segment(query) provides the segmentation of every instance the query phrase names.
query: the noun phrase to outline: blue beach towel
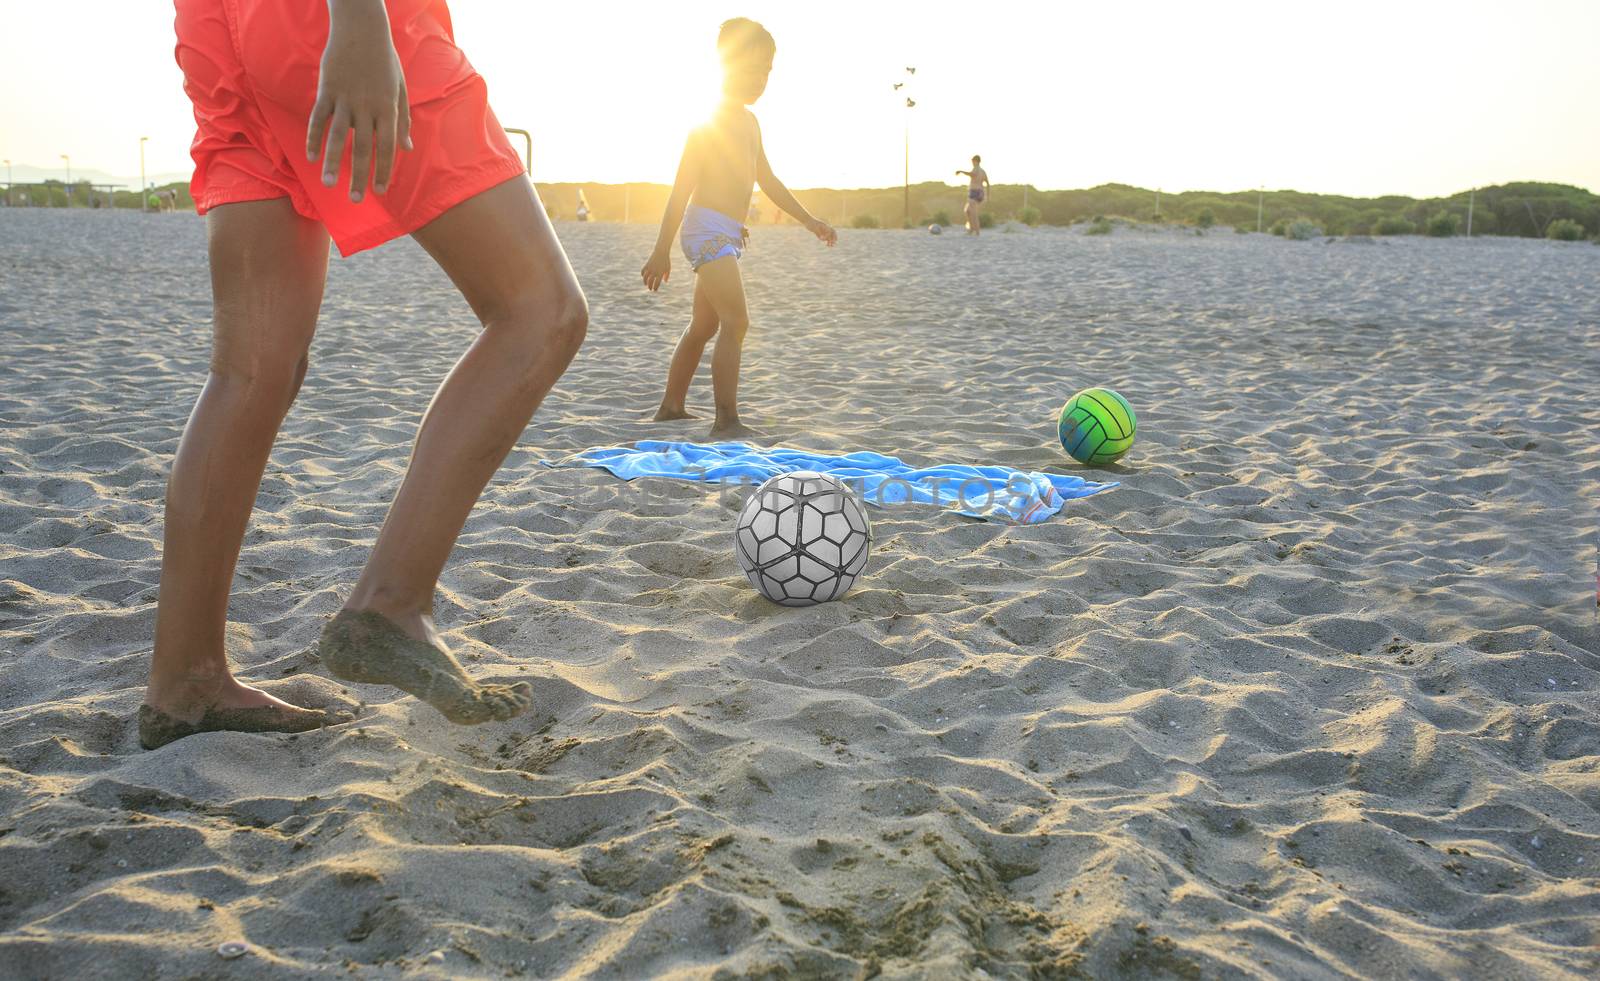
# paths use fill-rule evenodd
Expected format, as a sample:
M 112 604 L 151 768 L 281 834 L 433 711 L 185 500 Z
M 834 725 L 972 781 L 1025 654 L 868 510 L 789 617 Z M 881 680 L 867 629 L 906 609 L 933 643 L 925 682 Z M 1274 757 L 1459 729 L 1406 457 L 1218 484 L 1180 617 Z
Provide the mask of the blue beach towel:
M 831 475 L 856 488 L 868 504 L 883 506 L 912 502 L 954 507 L 961 515 L 1026 524 L 1042 522 L 1060 510 L 1068 500 L 1083 497 L 1117 485 L 1113 482 L 1101 483 L 1067 475 L 1020 471 L 1010 467 L 949 464 L 915 469 L 894 457 L 868 452 L 826 455 L 803 449 L 757 447 L 735 442 L 704 444 L 647 440 L 630 447 L 592 448 L 557 461 L 543 461 L 547 467 L 600 467 L 627 481 L 640 477 L 660 477 L 717 484 L 747 481 L 756 485 L 777 474 L 805 470 Z

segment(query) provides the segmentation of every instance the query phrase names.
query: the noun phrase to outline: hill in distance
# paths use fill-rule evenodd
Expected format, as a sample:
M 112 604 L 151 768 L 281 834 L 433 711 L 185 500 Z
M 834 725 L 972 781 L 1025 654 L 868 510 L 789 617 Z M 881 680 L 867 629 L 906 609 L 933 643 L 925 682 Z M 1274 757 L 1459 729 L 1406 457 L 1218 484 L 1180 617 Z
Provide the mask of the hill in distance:
M 1399 195 L 1367 198 L 1272 189 L 1259 195 L 1262 231 L 1280 222 L 1308 219 L 1330 235 L 1374 233 L 1386 218 L 1390 229 L 1403 230 L 1403 222 L 1420 233 L 1440 214 L 1455 215 L 1462 231 L 1471 201 L 1473 234 L 1543 237 L 1552 222 L 1564 218 L 1582 226 L 1585 237 L 1600 234 L 1600 195 L 1572 185 L 1522 182 L 1464 190 L 1446 197 L 1419 199 Z M 1157 191 L 1121 184 L 1106 184 L 1087 189 L 1041 190 L 1025 185 L 994 185 L 985 210 L 998 221 L 1013 219 L 1032 224 L 1069 225 L 1098 216 L 1119 216 L 1139 220 L 1204 225 L 1207 211 L 1213 223 L 1254 230 L 1257 226 L 1258 191 L 1161 193 L 1157 210 Z M 796 197 L 814 214 L 843 228 L 869 219 L 881 227 L 924 226 L 941 217 L 960 223 L 966 187 L 930 182 L 910 186 L 910 215 L 906 215 L 902 188 L 852 189 L 815 188 L 795 191 Z M 574 218 L 579 188 L 588 201 L 592 220 L 658 223 L 671 188 L 660 184 L 538 183 L 539 193 L 555 218 Z M 791 221 L 758 193 L 750 219 L 754 224 Z
M 1143 222 L 1230 226 L 1245 230 L 1258 229 L 1267 230 L 1304 219 L 1328 235 L 1465 232 L 1470 206 L 1472 234 L 1545 237 L 1557 221 L 1577 226 L 1576 237 L 1600 237 L 1600 195 L 1574 186 L 1532 181 L 1482 187 L 1432 199 L 1396 195 L 1364 198 L 1290 190 L 1162 193 L 1125 184 L 1105 184 L 1086 189 L 1042 190 L 1025 185 L 995 184 L 984 212 L 995 221 L 1017 220 L 1027 224 L 1069 225 L 1099 217 L 1121 217 Z M 816 215 L 839 226 L 896 227 L 961 222 L 966 186 L 929 182 L 910 186 L 908 215 L 902 188 L 795 190 L 796 197 Z M 652 183 L 538 183 L 539 193 L 553 218 L 574 219 L 580 189 L 589 204 L 591 221 L 657 224 L 671 187 Z M 38 183 L 13 188 L 12 205 L 66 207 L 69 188 L 58 178 L 40 178 Z M 70 197 L 74 207 L 105 207 L 106 194 L 90 192 L 89 179 L 99 184 L 99 174 L 75 175 Z M 748 220 L 755 225 L 791 222 L 758 191 Z M 179 208 L 193 209 L 186 178 L 168 180 L 156 189 L 175 191 Z M 112 195 L 116 208 L 140 208 L 139 195 L 129 189 Z

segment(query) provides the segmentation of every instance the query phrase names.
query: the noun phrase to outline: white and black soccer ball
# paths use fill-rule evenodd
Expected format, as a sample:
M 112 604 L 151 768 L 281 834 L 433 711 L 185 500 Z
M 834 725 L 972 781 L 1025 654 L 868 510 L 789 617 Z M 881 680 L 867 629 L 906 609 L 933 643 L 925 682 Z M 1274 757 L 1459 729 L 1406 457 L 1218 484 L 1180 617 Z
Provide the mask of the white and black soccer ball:
M 943 229 L 939 224 L 935 223 L 930 225 L 928 228 L 929 233 L 935 235 L 942 235 Z
M 769 600 L 784 606 L 806 606 L 837 599 L 845 594 L 866 568 L 870 545 L 870 525 L 864 506 L 856 492 L 835 477 L 807 471 L 799 471 L 771 477 L 748 497 L 740 511 L 735 534 L 735 552 L 740 565 L 750 582 Z

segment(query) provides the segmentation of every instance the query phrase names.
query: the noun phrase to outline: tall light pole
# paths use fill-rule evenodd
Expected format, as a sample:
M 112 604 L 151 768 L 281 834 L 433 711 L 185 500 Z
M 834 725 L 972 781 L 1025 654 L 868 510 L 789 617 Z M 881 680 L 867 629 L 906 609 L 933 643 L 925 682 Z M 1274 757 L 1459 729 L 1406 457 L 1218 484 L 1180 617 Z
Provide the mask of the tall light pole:
M 3 160 L 7 170 L 6 206 L 10 207 L 12 198 L 11 196 L 12 184 L 12 163 L 10 159 Z
M 1264 185 L 1258 186 L 1258 224 L 1257 231 L 1259 234 L 1262 230 L 1262 224 L 1264 193 Z
M 915 107 L 916 102 L 908 93 L 905 100 L 905 106 L 907 113 L 905 119 L 904 144 L 903 226 L 909 227 L 909 123 L 910 119 L 909 110 Z M 914 77 L 917 69 L 912 66 L 906 66 L 905 71 L 908 76 Z M 906 80 L 893 85 L 894 90 L 899 91 L 907 85 Z
M 145 172 L 145 144 L 150 138 L 142 135 L 139 139 L 140 161 L 140 179 L 139 196 L 142 212 L 148 211 L 148 193 Z
M 70 156 L 66 154 L 59 155 L 66 165 L 66 175 L 67 194 L 66 207 L 72 208 L 72 186 L 70 166 Z

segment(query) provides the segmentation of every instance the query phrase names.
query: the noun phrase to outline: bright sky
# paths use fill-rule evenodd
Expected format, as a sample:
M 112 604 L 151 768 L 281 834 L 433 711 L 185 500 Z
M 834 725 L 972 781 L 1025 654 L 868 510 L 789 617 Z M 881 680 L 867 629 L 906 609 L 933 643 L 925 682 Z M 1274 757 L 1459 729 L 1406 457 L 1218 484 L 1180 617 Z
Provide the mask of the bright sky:
M 721 19 L 740 13 L 763 21 L 778 39 L 778 54 L 767 96 L 757 105 L 774 169 L 792 186 L 893 186 L 902 180 L 902 125 L 911 116 L 912 180 L 947 180 L 977 151 L 997 183 L 1027 182 L 1049 189 L 1114 181 L 1173 190 L 1269 187 L 1361 195 L 1396 193 L 1429 196 L 1514 179 L 1560 181 L 1599 190 L 1600 3 L 1593 0 L 1500 0 L 1496 2 L 1054 2 L 896 0 L 712 0 L 690 3 L 529 3 L 510 0 L 455 0 L 457 39 L 486 79 L 501 122 L 534 131 L 536 180 L 670 181 L 685 130 L 705 114 L 715 93 L 714 35 Z M 137 175 L 138 137 L 148 135 L 147 172 L 187 171 L 192 122 L 173 59 L 172 5 L 162 0 L 72 0 L 47 17 L 11 18 L 0 38 L 0 157 L 51 168 L 68 152 L 75 167 Z M 904 79 L 918 106 L 908 114 L 891 84 Z

